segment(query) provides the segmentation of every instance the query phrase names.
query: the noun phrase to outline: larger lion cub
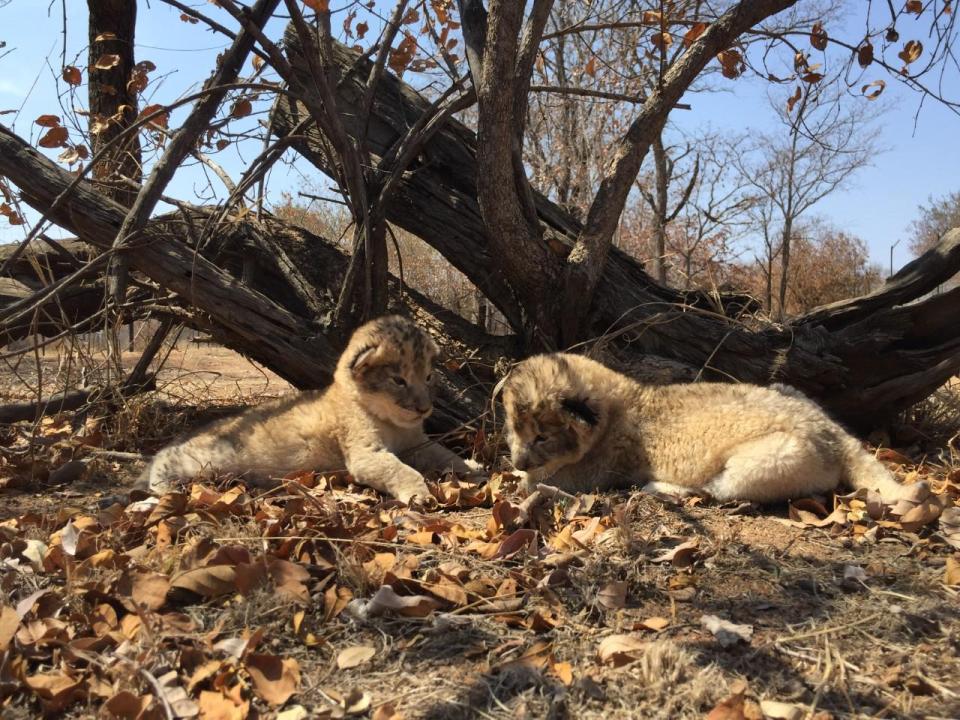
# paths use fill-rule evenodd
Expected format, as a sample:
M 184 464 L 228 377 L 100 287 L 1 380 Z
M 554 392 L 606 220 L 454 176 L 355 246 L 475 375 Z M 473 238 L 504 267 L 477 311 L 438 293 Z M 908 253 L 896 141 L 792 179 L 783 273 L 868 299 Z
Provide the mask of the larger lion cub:
M 359 482 L 407 503 L 416 497 L 426 499 L 431 496 L 420 471 L 449 469 L 470 474 L 480 468 L 426 438 L 422 423 L 432 410 L 430 390 L 433 363 L 438 351 L 431 337 L 408 320 L 394 315 L 374 320 L 356 330 L 339 360 L 332 384 L 323 391 L 302 393 L 252 408 L 238 416 L 219 421 L 187 439 L 160 450 L 137 483 L 155 493 L 166 491 L 173 480 L 191 478 L 201 473 L 215 471 L 234 472 L 257 484 L 267 484 L 293 470 L 310 469 L 325 471 L 346 470 Z
M 647 490 L 686 494 L 702 491 L 719 500 L 775 501 L 833 489 L 841 482 L 854 488 L 877 489 L 886 501 L 898 498 L 903 489 L 881 463 L 811 401 L 792 388 L 712 383 L 644 386 L 588 358 L 568 354 L 539 355 L 522 362 L 512 371 L 502 391 L 512 460 L 518 470 L 526 471 L 530 482 L 547 480 L 570 492 L 645 484 Z

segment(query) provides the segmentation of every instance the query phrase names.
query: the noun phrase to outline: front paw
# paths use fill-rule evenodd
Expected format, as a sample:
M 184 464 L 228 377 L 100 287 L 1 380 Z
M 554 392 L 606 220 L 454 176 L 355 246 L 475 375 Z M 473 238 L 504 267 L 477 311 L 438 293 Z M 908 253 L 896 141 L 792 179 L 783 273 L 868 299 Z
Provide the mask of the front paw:
M 433 497 L 422 475 L 418 473 L 412 472 L 401 477 L 397 477 L 389 484 L 388 489 L 391 495 L 405 504 L 410 505 L 415 503 L 428 503 Z
M 465 459 L 463 462 L 467 469 L 465 474 L 472 475 L 487 475 L 485 468 L 482 463 L 476 461 L 471 459 Z

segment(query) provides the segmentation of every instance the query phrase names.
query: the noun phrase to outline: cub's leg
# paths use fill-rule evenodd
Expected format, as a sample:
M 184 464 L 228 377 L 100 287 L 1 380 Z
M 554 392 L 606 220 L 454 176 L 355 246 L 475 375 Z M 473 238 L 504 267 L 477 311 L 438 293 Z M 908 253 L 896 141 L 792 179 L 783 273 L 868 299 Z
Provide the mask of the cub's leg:
M 787 432 L 775 432 L 735 447 L 731 450 L 723 470 L 702 488 L 719 501 L 736 499 L 761 502 L 781 500 L 834 489 L 839 483 L 841 472 L 839 458 L 825 457 L 824 450 L 805 438 Z
M 642 491 L 648 493 L 660 493 L 684 497 L 691 495 L 696 491 L 695 489 L 666 482 L 656 481 L 652 481 L 644 485 Z
M 346 459 L 347 470 L 359 484 L 374 488 L 380 492 L 396 498 L 406 504 L 410 504 L 414 497 L 424 500 L 432 497 L 423 477 L 417 470 L 404 463 L 390 451 L 382 448 L 370 448 L 350 452 Z
M 470 475 L 483 474 L 483 468 L 481 464 L 469 459 L 464 459 L 441 445 L 425 438 L 424 443 L 405 454 L 411 465 L 423 472 L 431 470 L 445 471 L 450 470 L 457 473 Z

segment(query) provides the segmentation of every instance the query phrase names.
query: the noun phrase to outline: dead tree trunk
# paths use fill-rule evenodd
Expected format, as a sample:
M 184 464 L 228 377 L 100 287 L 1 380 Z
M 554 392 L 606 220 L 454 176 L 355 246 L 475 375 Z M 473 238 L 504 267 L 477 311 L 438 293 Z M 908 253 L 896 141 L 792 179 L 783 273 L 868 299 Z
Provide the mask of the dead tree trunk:
M 897 305 L 920 297 L 937 285 L 944 272 L 948 277 L 960 269 L 960 230 L 947 236 L 932 257 L 890 279 L 885 289 L 871 296 L 871 313 L 852 318 L 843 303 L 794 320 L 787 328 L 765 327 L 755 330 L 722 315 L 700 293 L 683 293 L 657 285 L 635 260 L 611 248 L 591 308 L 579 308 L 593 337 L 613 335 L 632 352 L 661 355 L 693 367 L 704 379 L 791 383 L 824 403 L 838 418 L 863 428 L 925 397 L 960 369 L 960 290 L 909 306 Z M 470 279 L 518 329 L 522 328 L 523 309 L 507 281 L 496 272 L 477 199 L 474 133 L 460 123 L 452 122 L 423 147 L 422 162 L 400 180 L 387 218 L 424 239 Z M 412 88 L 389 74 L 379 83 L 367 124 L 372 153 L 383 156 L 430 104 Z M 349 48 L 335 47 L 343 78 L 336 91 L 348 133 L 356 133 L 363 79 L 369 71 L 368 64 Z M 559 256 L 569 253 L 581 229 L 576 220 L 541 195 L 533 198 L 547 248 Z M 273 118 L 273 128 L 280 136 L 291 131 L 305 114 L 282 97 Z M 319 134 L 311 128 L 307 139 L 294 141 L 294 146 L 321 170 L 327 172 Z M 287 35 L 291 59 L 305 84 L 309 77 L 294 36 Z

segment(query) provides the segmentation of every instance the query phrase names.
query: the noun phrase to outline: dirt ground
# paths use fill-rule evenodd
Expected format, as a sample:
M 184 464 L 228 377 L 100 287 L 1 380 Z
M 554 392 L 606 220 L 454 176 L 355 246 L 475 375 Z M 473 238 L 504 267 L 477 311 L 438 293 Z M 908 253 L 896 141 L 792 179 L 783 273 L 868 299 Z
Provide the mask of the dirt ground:
M 482 489 L 446 477 L 433 484 L 438 507 L 414 511 L 338 479 L 301 473 L 272 493 L 247 492 L 227 478 L 217 486 L 197 484 L 156 501 L 117 502 L 150 453 L 179 432 L 232 407 L 289 391 L 287 384 L 221 348 L 191 346 L 175 351 L 158 381 L 160 393 L 135 399 L 107 417 L 66 415 L 4 430 L 0 498 L 0 716 L 13 720 L 39 716 L 129 718 L 471 718 L 960 718 L 960 509 L 960 474 L 950 446 L 937 456 L 885 451 L 880 455 L 904 482 L 930 484 L 909 507 L 883 507 L 864 493 L 759 507 L 621 492 L 573 499 L 547 496 L 528 508 L 510 475 L 494 470 Z M 31 397 L 19 385 L 37 381 L 25 364 L 2 378 L 6 401 Z M 45 387 L 50 388 L 58 361 L 44 361 Z

